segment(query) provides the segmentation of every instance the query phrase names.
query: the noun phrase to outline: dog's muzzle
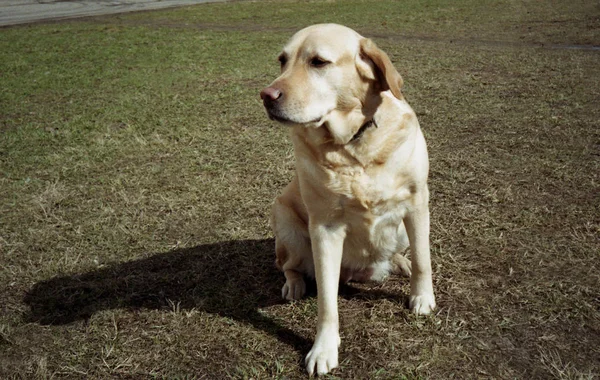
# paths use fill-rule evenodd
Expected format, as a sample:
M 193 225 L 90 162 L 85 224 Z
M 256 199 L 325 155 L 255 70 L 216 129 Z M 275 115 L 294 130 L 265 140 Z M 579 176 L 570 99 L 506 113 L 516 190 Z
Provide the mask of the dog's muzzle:
M 283 98 L 283 93 L 281 90 L 274 87 L 267 87 L 260 92 L 260 96 L 263 101 L 264 106 L 270 119 L 275 120 L 281 122 L 289 122 L 289 119 L 281 112 L 280 107 L 281 101 Z

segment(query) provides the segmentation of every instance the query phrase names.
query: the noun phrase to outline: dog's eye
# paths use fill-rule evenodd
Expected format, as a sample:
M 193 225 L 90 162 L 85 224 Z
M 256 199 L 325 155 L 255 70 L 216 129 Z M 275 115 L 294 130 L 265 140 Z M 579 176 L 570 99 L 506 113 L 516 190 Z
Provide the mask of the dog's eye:
M 327 65 L 332 62 L 330 62 L 325 60 L 318 57 L 311 58 L 310 65 L 314 67 L 319 68 L 323 67 Z
M 279 56 L 278 59 L 282 67 L 287 63 L 287 57 L 283 54 Z

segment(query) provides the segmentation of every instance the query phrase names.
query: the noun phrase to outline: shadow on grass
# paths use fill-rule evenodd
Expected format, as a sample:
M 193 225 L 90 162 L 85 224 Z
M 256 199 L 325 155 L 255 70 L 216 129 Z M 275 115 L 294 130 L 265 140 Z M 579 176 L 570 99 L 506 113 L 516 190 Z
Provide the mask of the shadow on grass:
M 283 303 L 280 290 L 285 278 L 274 266 L 274 239 L 233 241 L 202 245 L 196 247 L 151 255 L 147 258 L 113 265 L 85 273 L 53 278 L 34 285 L 24 299 L 30 310 L 25 317 L 26 321 L 50 325 L 62 325 L 89 318 L 97 311 L 120 308 L 129 309 L 156 309 L 171 310 L 175 304 L 181 310 L 195 309 L 233 319 L 248 324 L 273 335 L 299 352 L 306 353 L 310 349 L 312 342 L 284 326 L 274 319 L 260 312 L 261 308 Z M 387 298 L 399 303 L 406 303 L 406 296 L 373 289 L 364 291 L 348 284 L 340 286 L 340 296 L 348 299 L 369 300 Z M 307 296 L 316 296 L 316 285 L 314 280 L 307 283 Z
M 274 239 L 233 241 L 205 245 L 153 255 L 147 258 L 113 265 L 86 273 L 55 278 L 35 284 L 24 299 L 31 311 L 25 317 L 27 321 L 50 325 L 61 325 L 88 318 L 97 311 L 119 308 L 138 309 L 172 309 L 174 303 L 182 310 L 192 308 L 230 318 L 249 324 L 274 336 L 301 352 L 308 352 L 311 342 L 285 327 L 272 318 L 260 313 L 259 308 L 281 303 L 280 290 L 283 278 L 274 265 Z

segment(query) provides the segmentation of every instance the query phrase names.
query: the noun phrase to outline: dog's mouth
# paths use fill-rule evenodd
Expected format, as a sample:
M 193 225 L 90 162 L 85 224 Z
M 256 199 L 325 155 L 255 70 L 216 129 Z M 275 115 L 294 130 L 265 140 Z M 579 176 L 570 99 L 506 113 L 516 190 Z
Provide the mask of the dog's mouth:
M 324 117 L 319 117 L 311 120 L 305 121 L 296 120 L 285 115 L 278 110 L 279 109 L 266 108 L 269 119 L 279 122 L 283 124 L 292 125 L 300 125 L 319 124 Z
M 269 118 L 272 120 L 285 124 L 291 124 L 293 123 L 290 119 L 283 116 L 278 113 L 272 111 L 267 109 L 267 113 Z

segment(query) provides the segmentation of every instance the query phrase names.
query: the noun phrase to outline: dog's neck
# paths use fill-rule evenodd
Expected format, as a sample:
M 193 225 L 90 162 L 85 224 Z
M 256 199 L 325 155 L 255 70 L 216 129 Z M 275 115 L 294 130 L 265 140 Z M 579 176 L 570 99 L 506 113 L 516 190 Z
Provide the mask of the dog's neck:
M 356 104 L 351 108 L 347 110 L 334 110 L 328 115 L 325 122 L 322 127 L 327 130 L 333 143 L 337 145 L 344 145 L 359 140 L 362 135 L 372 126 L 377 126 L 375 119 L 375 114 L 381 104 L 379 100 L 365 107 L 364 103 L 357 101 Z
M 350 143 L 355 141 L 359 139 L 368 128 L 373 127 L 377 128 L 377 125 L 374 119 L 370 119 L 363 124 L 349 141 Z
M 335 170 L 357 166 L 366 167 L 375 162 L 379 163 L 386 162 L 390 153 L 395 151 L 396 147 L 408 139 L 414 129 L 418 127 L 418 122 L 410 122 L 414 115 L 410 107 L 404 102 L 400 103 L 391 96 L 383 95 L 380 102 L 370 115 L 365 115 L 360 108 L 345 112 L 335 111 L 329 115 L 326 125 L 315 128 L 308 128 L 300 126 L 291 130 L 295 148 L 296 160 L 301 159 L 305 156 L 312 156 L 314 161 L 327 168 Z

